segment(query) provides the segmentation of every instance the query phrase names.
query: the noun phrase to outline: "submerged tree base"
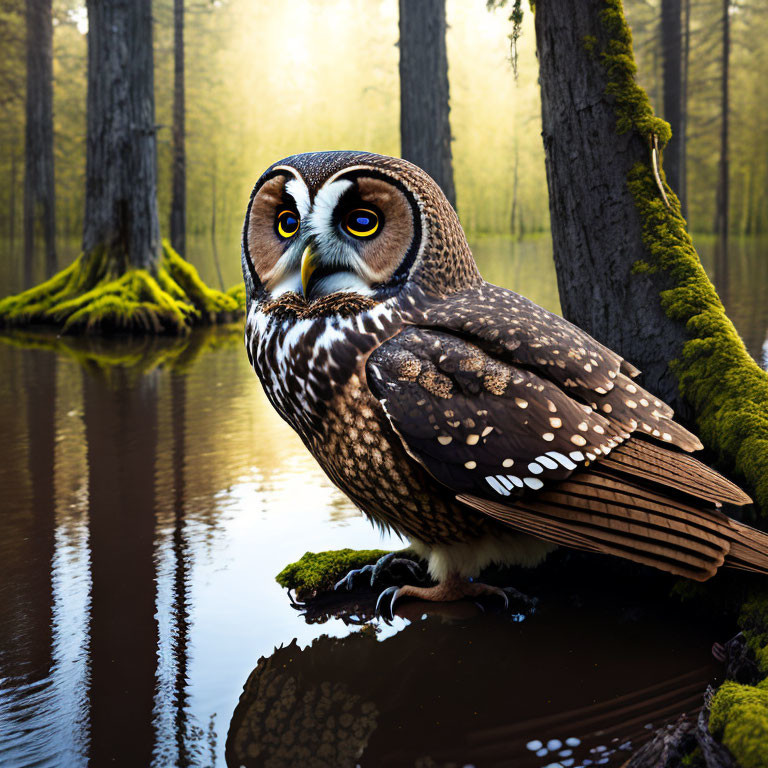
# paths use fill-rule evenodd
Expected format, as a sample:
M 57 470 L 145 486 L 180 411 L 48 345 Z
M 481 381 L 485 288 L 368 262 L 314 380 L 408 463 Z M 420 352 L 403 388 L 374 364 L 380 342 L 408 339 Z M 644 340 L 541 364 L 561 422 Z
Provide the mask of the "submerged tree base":
M 38 325 L 55 326 L 63 333 L 123 333 L 186 334 L 194 326 L 230 322 L 237 320 L 244 304 L 235 289 L 227 294 L 210 288 L 201 280 L 195 267 L 184 260 L 164 240 L 162 258 L 155 275 L 144 269 L 131 269 L 117 275 L 105 250 L 79 256 L 71 265 L 40 285 L 0 301 L 0 326 L 17 327 Z

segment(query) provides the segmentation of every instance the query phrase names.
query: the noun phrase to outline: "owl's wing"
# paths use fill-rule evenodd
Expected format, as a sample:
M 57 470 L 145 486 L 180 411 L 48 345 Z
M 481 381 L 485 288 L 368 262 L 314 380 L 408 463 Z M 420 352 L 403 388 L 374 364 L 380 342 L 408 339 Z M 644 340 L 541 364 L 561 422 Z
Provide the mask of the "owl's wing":
M 768 536 L 724 516 L 716 507 L 725 501 L 741 505 L 751 501 L 739 488 L 700 462 L 661 443 L 692 449 L 699 441 L 656 406 L 651 395 L 636 385 L 628 391 L 629 379 L 620 372 L 610 380 L 620 384 L 594 395 L 595 407 L 582 401 L 574 391 L 536 371 L 494 356 L 470 341 L 441 330 L 410 327 L 380 346 L 369 358 L 366 371 L 369 386 L 382 405 L 408 453 L 464 503 L 519 530 L 574 548 L 617 555 L 694 579 L 708 579 L 724 562 L 734 567 L 768 573 Z M 651 439 L 632 437 L 635 429 Z
M 512 291 L 485 282 L 480 286 L 449 296 L 429 308 L 425 321 L 418 324 L 446 330 L 472 340 L 495 355 L 539 372 L 573 394 L 588 402 L 595 402 L 597 398 L 617 386 L 625 391 L 629 401 L 639 388 L 631 381 L 640 371 L 613 351 L 598 342 L 583 330 Z M 645 393 L 655 410 L 670 418 L 673 414 L 672 409 L 661 401 Z M 692 435 L 692 445 L 681 446 L 689 450 L 701 448 L 699 441 Z
M 652 396 L 635 386 L 637 401 L 631 408 L 619 387 L 600 395 L 602 410 L 595 410 L 557 382 L 528 367 L 498 358 L 467 340 L 439 330 L 410 327 L 381 346 L 369 358 L 367 369 L 369 386 L 383 406 L 392 424 L 411 456 L 424 465 L 433 476 L 457 493 L 473 493 L 496 499 L 515 495 L 525 489 L 539 490 L 549 483 L 567 478 L 577 468 L 608 456 L 639 427 L 662 440 L 685 447 L 696 447 L 698 440 L 655 407 Z M 630 381 L 622 373 L 616 379 Z

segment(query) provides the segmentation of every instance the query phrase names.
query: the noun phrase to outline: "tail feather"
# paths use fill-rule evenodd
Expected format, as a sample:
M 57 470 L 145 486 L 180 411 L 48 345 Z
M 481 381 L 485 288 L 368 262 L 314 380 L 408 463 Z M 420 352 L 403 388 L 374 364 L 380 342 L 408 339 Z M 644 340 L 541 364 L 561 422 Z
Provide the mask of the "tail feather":
M 600 462 L 600 467 L 639 478 L 686 493 L 695 497 L 719 504 L 724 503 L 742 505 L 751 503 L 751 498 L 737 486 L 711 468 L 691 456 L 660 446 L 648 441 L 634 439 L 618 447 Z
M 605 461 L 594 464 L 595 470 L 576 473 L 553 488 L 531 497 L 522 497 L 513 506 L 470 495 L 457 496 L 460 501 L 523 532 L 576 549 L 615 555 L 698 581 L 708 580 L 722 566 L 768 574 L 768 535 L 731 519 L 714 507 L 709 493 L 700 501 L 667 495 L 657 486 L 642 485 L 643 479 L 620 477 L 602 470 Z

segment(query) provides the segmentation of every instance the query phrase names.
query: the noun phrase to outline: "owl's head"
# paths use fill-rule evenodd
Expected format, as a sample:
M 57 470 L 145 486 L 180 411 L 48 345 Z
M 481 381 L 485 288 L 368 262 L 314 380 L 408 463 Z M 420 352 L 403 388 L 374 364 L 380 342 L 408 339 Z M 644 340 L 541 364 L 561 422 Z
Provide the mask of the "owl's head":
M 296 155 L 273 164 L 260 178 L 252 193 L 243 229 L 242 248 L 243 269 L 249 303 L 259 295 L 274 298 L 291 291 L 311 301 L 345 291 L 383 301 L 411 283 L 434 295 L 443 295 L 466 287 L 480 278 L 455 211 L 436 184 L 424 171 L 404 160 L 360 152 L 321 152 Z

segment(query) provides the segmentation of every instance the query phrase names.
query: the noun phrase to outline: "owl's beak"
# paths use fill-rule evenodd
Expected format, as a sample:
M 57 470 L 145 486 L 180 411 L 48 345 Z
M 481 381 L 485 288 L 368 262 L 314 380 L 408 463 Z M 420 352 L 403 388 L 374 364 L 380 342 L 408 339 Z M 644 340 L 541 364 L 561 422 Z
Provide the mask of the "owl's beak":
M 306 247 L 302 255 L 301 264 L 301 278 L 304 296 L 308 295 L 307 290 L 311 275 L 318 266 L 317 257 L 311 245 Z

